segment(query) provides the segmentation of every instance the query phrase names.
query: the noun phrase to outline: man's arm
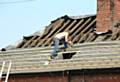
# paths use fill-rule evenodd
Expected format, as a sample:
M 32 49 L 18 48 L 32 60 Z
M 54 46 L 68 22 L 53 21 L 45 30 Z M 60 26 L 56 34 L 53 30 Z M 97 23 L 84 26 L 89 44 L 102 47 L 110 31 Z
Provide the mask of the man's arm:
M 65 41 L 68 42 L 68 33 L 66 33 L 65 36 Z

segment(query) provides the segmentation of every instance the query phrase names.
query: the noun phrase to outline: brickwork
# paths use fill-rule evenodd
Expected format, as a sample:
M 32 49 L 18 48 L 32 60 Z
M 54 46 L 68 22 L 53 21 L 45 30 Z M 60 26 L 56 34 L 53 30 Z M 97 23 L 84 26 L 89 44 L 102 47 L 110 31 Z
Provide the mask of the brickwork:
M 114 0 L 114 23 L 118 22 L 119 19 L 120 21 L 120 0 Z
M 119 82 L 120 80 L 120 75 L 117 75 L 113 74 L 115 75 L 109 74 L 110 75 L 100 74 L 96 75 L 95 73 L 95 75 L 91 74 L 92 75 L 79 76 L 73 76 L 71 82 Z
M 112 30 L 113 29 L 113 25 L 118 22 L 119 19 L 120 21 L 120 0 L 98 0 L 97 5 L 98 3 L 97 17 L 97 27 L 96 31 L 99 32 L 107 32 L 108 30 Z
M 38 74 L 34 75 L 30 74 L 31 75 L 20 75 L 10 76 L 8 82 L 68 82 L 67 79 L 67 77 L 66 76 L 62 76 L 52 75 L 52 74 L 48 76 L 49 75 L 36 75 Z
M 63 75 L 65 74 L 60 75 L 49 73 L 49 75 L 47 74 L 43 75 L 41 74 L 37 74 L 21 75 L 14 75 L 10 76 L 9 80 L 7 81 L 10 82 L 120 82 L 120 74 L 119 72 L 120 70 L 118 69 L 111 70 L 107 69 L 105 70 L 92 70 L 94 71 L 87 70 L 83 72 L 84 71 L 71 71 L 73 72 L 68 74 L 70 75 Z
M 96 31 L 99 32 L 107 32 L 109 30 L 110 24 L 110 1 L 108 0 L 98 0 L 98 4 L 97 17 L 97 27 Z

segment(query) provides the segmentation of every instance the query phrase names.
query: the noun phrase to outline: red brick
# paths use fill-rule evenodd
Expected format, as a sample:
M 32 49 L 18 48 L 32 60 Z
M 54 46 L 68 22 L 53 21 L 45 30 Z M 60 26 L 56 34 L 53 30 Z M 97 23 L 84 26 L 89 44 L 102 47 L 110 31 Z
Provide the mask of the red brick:
M 112 30 L 111 26 L 112 28 L 113 24 L 117 23 L 118 20 L 120 20 L 120 0 L 113 0 L 114 2 L 113 1 L 114 5 L 115 6 L 111 6 L 110 3 L 111 5 L 110 0 L 103 0 L 98 0 L 97 4 L 99 8 L 98 7 L 99 10 L 97 12 L 97 26 L 96 31 L 99 32 L 105 32 L 109 30 Z M 104 4 L 104 6 L 101 7 L 101 5 L 103 5 Z M 105 1 L 105 5 L 104 2 L 104 1 Z
M 96 31 L 99 32 L 107 32 L 109 30 L 110 24 L 110 1 L 109 0 L 98 0 L 98 4 L 99 10 L 97 12 L 97 27 Z M 105 3 L 103 2 L 105 1 Z

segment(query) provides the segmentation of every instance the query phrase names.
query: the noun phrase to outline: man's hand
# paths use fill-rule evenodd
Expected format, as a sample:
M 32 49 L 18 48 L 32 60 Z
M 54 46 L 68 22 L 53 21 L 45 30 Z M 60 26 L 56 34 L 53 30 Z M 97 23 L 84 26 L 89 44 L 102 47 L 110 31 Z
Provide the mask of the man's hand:
M 72 41 L 69 41 L 68 43 L 71 48 L 73 45 Z

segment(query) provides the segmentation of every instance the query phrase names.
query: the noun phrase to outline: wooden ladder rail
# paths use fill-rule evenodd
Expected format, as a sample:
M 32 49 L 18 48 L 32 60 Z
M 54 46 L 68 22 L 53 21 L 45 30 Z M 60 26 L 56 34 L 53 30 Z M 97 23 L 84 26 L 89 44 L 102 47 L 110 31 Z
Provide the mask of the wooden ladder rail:
M 13 62 L 9 61 L 9 64 L 6 76 L 5 77 L 5 81 L 3 82 L 8 82 L 8 80 L 9 76 L 12 63 Z M 5 67 L 6 62 L 4 60 L 2 66 L 0 73 L 0 79 L 2 79 L 3 72 Z

